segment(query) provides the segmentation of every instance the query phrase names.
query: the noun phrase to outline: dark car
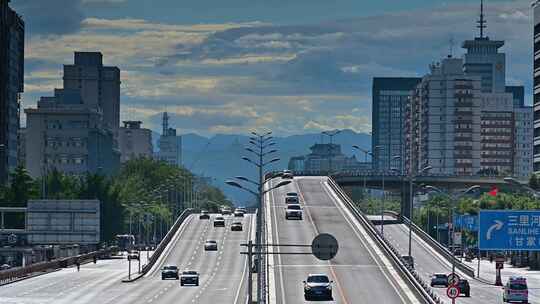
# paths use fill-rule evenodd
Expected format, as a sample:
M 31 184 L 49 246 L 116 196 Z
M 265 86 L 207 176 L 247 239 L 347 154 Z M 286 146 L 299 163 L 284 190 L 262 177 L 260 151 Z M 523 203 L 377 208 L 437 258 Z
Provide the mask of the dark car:
M 203 212 L 202 210 L 199 216 L 199 219 L 210 219 L 210 215 L 209 215 L 208 211 L 203 210 Z
M 225 227 L 225 221 L 223 217 L 219 216 L 215 218 L 213 224 L 214 227 Z
M 294 192 L 290 192 L 286 193 L 286 196 L 290 196 L 293 197 L 291 196 L 297 197 L 298 195 L 298 193 Z
M 178 280 L 179 278 L 179 271 L 177 266 L 173 265 L 166 265 L 168 266 L 164 266 L 161 273 L 162 280 L 169 279 L 167 278 L 172 278 Z
M 207 240 L 204 246 L 204 250 L 207 251 L 217 251 L 218 249 L 217 241 L 211 240 Z
M 241 231 L 243 230 L 243 226 L 241 222 L 236 222 L 232 223 L 231 227 L 231 231 Z
M 332 281 L 330 281 L 327 275 L 323 274 L 309 274 L 306 280 L 307 281 L 303 281 L 304 285 L 304 296 L 307 301 L 313 298 L 317 298 L 332 299 Z
M 180 282 L 181 286 L 188 285 L 186 284 L 198 286 L 199 284 L 199 274 L 195 271 L 183 271 L 180 277 Z
M 448 287 L 448 278 L 447 274 L 440 273 L 436 273 L 431 277 L 431 281 L 430 285 L 431 287 L 440 286 Z
M 470 286 L 468 280 L 464 279 L 460 279 L 458 285 L 460 292 L 460 294 L 464 294 L 466 297 L 470 297 Z

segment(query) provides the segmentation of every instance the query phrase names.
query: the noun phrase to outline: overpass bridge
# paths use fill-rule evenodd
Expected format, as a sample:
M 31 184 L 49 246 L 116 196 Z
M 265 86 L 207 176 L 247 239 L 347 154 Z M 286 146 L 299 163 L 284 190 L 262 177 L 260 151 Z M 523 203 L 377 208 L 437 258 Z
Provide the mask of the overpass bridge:
M 409 219 L 410 207 L 410 198 L 409 177 L 404 175 L 388 173 L 382 175 L 381 172 L 371 171 L 362 171 L 340 172 L 331 175 L 334 180 L 353 198 L 354 190 L 367 188 L 370 189 L 383 189 L 383 183 L 385 191 L 397 193 L 401 196 L 401 214 Z M 414 186 L 413 191 L 416 192 L 420 189 L 422 185 L 429 185 L 452 192 L 463 190 L 475 185 L 479 185 L 483 190 L 488 191 L 495 186 L 499 188 L 510 187 L 501 177 L 487 176 L 483 175 L 461 176 L 435 175 L 422 175 L 414 177 Z M 297 176 L 318 176 L 327 175 L 322 172 L 310 172 L 298 171 L 293 173 Z
M 341 246 L 335 258 L 329 261 L 321 261 L 310 255 L 294 254 L 279 254 L 291 250 L 272 246 L 267 255 L 265 267 L 267 291 L 257 303 L 309 303 L 304 299 L 302 281 L 311 273 L 326 273 L 333 282 L 333 297 L 329 303 L 410 303 L 448 303 L 442 289 L 434 291 L 420 283 L 428 280 L 431 272 L 448 271 L 448 263 L 428 244 L 414 234 L 413 253 L 419 267 L 416 274 L 405 266 L 401 258 L 407 239 L 406 228 L 399 220 L 389 224 L 385 238 L 381 237 L 373 226 L 356 210 L 352 203 L 332 180 L 324 176 L 295 177 L 292 183 L 268 193 L 264 198 L 264 221 L 266 242 L 272 244 L 309 244 L 318 233 L 330 233 L 336 237 Z M 223 303 L 246 304 L 249 264 L 240 245 L 254 239 L 254 216 L 248 215 L 243 218 L 226 217 L 226 227 L 213 227 L 214 214 L 210 220 L 199 219 L 196 213 L 186 218 L 157 259 L 154 267 L 138 280 L 128 283 L 121 282 L 127 275 L 128 264 L 125 259 L 100 261 L 95 265 L 82 266 L 80 273 L 73 269 L 67 269 L 3 286 L 0 290 L 0 303 L 56 303 L 61 304 L 110 303 Z M 200 275 L 200 286 L 181 287 L 178 281 L 161 281 L 160 270 L 164 265 L 176 265 L 182 270 L 197 270 Z M 494 303 L 500 301 L 500 289 L 474 282 L 471 299 L 459 299 L 459 303 Z M 304 220 L 286 220 L 284 196 L 293 191 L 298 193 L 304 214 Z M 218 241 L 218 252 L 204 252 L 203 243 L 209 239 Z M 391 189 L 396 192 L 403 183 L 401 176 L 395 176 L 390 179 Z M 336 177 L 337 181 L 346 187 L 357 182 L 353 177 Z M 242 222 L 245 229 L 241 232 L 231 231 L 231 224 L 236 221 Z M 377 176 L 372 176 L 371 181 L 376 188 Z M 276 178 L 268 183 L 270 187 L 280 179 Z M 441 186 L 431 180 L 430 184 Z M 479 183 L 470 179 L 468 183 Z

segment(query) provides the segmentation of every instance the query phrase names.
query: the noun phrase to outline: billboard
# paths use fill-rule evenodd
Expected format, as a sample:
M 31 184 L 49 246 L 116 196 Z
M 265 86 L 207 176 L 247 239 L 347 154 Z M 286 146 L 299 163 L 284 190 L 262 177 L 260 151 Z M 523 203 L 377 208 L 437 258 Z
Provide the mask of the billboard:
M 478 236 L 479 244 L 478 246 L 480 250 L 520 250 L 535 251 L 540 250 L 540 211 L 526 211 L 504 210 L 481 210 L 479 214 L 479 229 Z
M 27 239 L 30 244 L 97 244 L 100 240 L 100 202 L 97 200 L 29 200 L 27 208 Z

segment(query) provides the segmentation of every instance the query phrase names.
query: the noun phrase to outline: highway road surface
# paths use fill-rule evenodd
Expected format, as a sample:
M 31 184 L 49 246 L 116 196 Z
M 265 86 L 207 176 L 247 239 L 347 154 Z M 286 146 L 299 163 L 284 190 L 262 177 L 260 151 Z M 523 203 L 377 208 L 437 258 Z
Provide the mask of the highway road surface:
M 270 259 L 270 303 L 305 303 L 302 282 L 309 273 L 325 273 L 333 280 L 333 299 L 328 303 L 343 303 L 347 304 L 364 303 L 392 304 L 397 303 L 421 303 L 402 280 L 386 258 L 363 229 L 344 208 L 327 183 L 326 177 L 295 177 L 293 183 L 272 191 L 266 196 L 268 209 L 267 220 L 270 220 L 272 229 L 269 242 L 284 244 L 311 244 L 312 239 L 319 233 L 330 233 L 336 237 L 340 246 L 338 254 L 331 262 L 321 261 L 310 255 L 273 255 Z M 298 192 L 304 212 L 304 220 L 285 220 L 285 209 L 284 197 L 287 192 Z M 280 252 L 301 251 L 309 252 L 309 248 L 282 248 Z
M 214 228 L 211 220 L 199 220 L 198 215 L 192 215 L 185 222 L 156 266 L 155 269 L 139 280 L 132 283 L 121 283 L 121 279 L 127 276 L 127 262 L 115 260 L 99 261 L 96 265 L 90 264 L 81 267 L 80 273 L 72 268 L 63 270 L 0 287 L 0 303 L 5 304 L 81 304 L 86 303 L 97 304 L 148 303 L 233 303 L 245 303 L 246 290 L 246 258 L 240 254 L 240 244 L 248 241 L 253 216 L 247 215 L 243 218 L 226 217 L 226 228 Z M 173 280 L 162 281 L 160 269 L 167 264 L 177 265 L 182 270 L 197 270 L 200 274 L 200 286 L 187 286 L 181 287 L 179 281 Z M 207 239 L 216 240 L 219 246 L 218 251 L 205 252 L 203 246 Z M 243 222 L 244 228 L 243 232 L 230 231 L 230 224 L 237 220 Z
M 417 236 L 413 234 L 412 255 L 415 260 L 415 268 L 422 278 L 429 284 L 431 275 L 436 272 L 441 273 L 451 273 L 451 264 L 441 256 L 436 253 L 431 247 Z M 464 275 L 460 272 L 457 273 L 462 277 L 468 279 L 471 286 L 471 295 L 469 299 L 463 295 L 457 299 L 456 303 L 469 303 L 473 304 L 482 303 L 502 303 L 502 291 L 501 287 L 490 285 L 473 279 Z M 402 255 L 408 255 L 408 227 L 404 224 L 392 224 L 384 226 L 385 235 Z M 433 288 L 443 300 L 449 301 L 446 295 L 446 288 Z M 530 292 L 530 298 L 529 299 L 531 303 L 540 303 L 540 299 Z

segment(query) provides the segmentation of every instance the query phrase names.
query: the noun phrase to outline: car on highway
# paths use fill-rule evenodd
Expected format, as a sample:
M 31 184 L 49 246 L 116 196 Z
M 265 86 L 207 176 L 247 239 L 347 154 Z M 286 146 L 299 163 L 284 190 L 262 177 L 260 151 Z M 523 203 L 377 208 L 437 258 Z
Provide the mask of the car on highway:
M 309 274 L 306 280 L 303 281 L 304 287 L 304 296 L 307 301 L 313 298 L 317 298 L 332 299 L 332 285 L 333 281 L 329 280 L 328 276 L 324 274 Z
M 227 207 L 225 207 L 221 209 L 221 214 L 224 215 L 230 215 L 232 213 L 231 208 Z
M 11 268 L 12 267 L 8 264 L 4 264 L 0 266 L 0 271 L 3 270 L 7 270 Z
M 193 285 L 198 286 L 199 284 L 199 274 L 195 271 L 183 271 L 181 275 L 180 276 L 180 282 L 181 286 L 188 285 Z
M 132 251 L 128 253 L 127 258 L 129 260 L 139 260 L 140 256 L 139 257 L 139 252 L 136 251 Z
M 241 222 L 233 222 L 231 226 L 231 231 L 241 231 L 243 230 L 243 226 Z
M 299 204 L 299 202 L 298 197 L 292 196 L 286 196 L 285 199 L 285 203 L 288 204 Z
M 237 210 L 235 210 L 234 213 L 234 217 L 242 217 L 244 216 L 244 212 Z
M 303 214 L 301 206 L 298 204 L 291 204 L 287 206 L 286 211 L 285 217 L 287 220 L 290 219 L 294 218 L 297 219 L 302 220 L 303 216 Z
M 218 216 L 214 218 L 213 225 L 215 227 L 225 227 L 225 220 L 222 216 Z
M 199 216 L 199 219 L 210 219 L 210 215 L 208 211 L 204 210 L 202 210 Z
M 213 240 L 207 240 L 204 245 L 204 250 L 207 251 L 217 251 L 218 249 L 217 241 Z
M 459 291 L 460 289 L 460 294 L 464 294 L 466 297 L 470 297 L 470 286 L 468 280 L 464 279 L 460 279 L 458 283 Z
M 448 287 L 448 278 L 447 274 L 441 273 L 436 273 L 432 275 L 430 285 L 432 287 L 441 286 Z
M 167 278 L 172 278 L 178 280 L 179 278 L 179 271 L 177 266 L 173 265 L 167 265 L 162 268 L 161 276 L 162 280 L 169 279 Z
M 526 278 L 522 277 L 510 277 L 507 282 L 503 289 L 503 302 L 515 302 L 528 303 L 528 288 Z
M 285 194 L 287 195 L 286 196 L 294 197 L 298 197 L 298 193 L 294 192 L 289 192 Z

